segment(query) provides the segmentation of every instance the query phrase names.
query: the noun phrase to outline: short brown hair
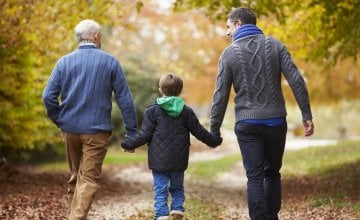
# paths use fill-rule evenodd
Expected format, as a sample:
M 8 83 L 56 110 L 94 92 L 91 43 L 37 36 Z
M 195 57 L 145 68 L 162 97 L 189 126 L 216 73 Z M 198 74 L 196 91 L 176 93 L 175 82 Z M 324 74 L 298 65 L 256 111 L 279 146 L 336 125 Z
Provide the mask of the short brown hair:
M 167 96 L 176 96 L 180 95 L 181 92 L 183 87 L 183 80 L 179 77 L 173 74 L 166 74 L 162 76 L 161 77 L 159 81 L 159 86 L 163 93 Z
M 232 9 L 230 13 L 228 15 L 228 19 L 233 23 L 234 23 L 240 20 L 242 24 L 251 24 L 256 25 L 257 21 L 256 15 L 252 9 L 243 7 L 239 7 L 241 8 L 236 8 Z

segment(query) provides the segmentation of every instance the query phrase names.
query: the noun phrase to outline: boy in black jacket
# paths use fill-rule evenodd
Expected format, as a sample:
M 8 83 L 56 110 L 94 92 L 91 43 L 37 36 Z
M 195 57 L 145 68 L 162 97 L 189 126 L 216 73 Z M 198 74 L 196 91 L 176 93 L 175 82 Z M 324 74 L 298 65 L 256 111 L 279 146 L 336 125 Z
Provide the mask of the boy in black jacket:
M 222 138 L 209 133 L 201 124 L 191 108 L 184 104 L 184 100 L 178 97 L 182 91 L 183 83 L 182 79 L 172 74 L 168 74 L 161 77 L 159 83 L 159 90 L 163 97 L 157 99 L 155 104 L 148 107 L 145 111 L 141 129 L 137 135 L 133 137 L 127 137 L 121 144 L 125 150 L 133 150 L 138 147 L 148 143 L 148 163 L 149 167 L 152 171 L 154 183 L 155 216 L 154 219 L 168 219 L 169 211 L 167 201 L 169 191 L 172 198 L 171 207 L 170 207 L 172 219 L 182 219 L 185 210 L 183 204 L 185 199 L 184 192 L 184 172 L 188 166 L 190 139 L 190 133 L 209 146 L 213 148 L 221 144 Z

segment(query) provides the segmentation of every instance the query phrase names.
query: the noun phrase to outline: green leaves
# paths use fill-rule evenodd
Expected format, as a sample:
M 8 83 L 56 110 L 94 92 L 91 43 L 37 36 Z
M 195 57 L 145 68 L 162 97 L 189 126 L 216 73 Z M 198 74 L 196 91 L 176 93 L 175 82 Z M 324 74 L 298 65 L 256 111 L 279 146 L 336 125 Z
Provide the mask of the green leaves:
M 174 7 L 175 11 L 194 8 L 201 8 L 210 17 L 216 20 L 220 19 L 225 21 L 226 16 L 232 7 L 252 7 L 259 17 L 266 16 L 266 17 L 274 15 L 281 25 L 291 26 L 297 24 L 294 18 L 301 13 L 307 17 L 305 25 L 301 25 L 301 29 L 292 29 L 295 31 L 287 31 L 290 36 L 296 36 L 305 32 L 308 36 L 303 39 L 308 42 L 308 45 L 315 45 L 307 48 L 311 55 L 311 59 L 316 59 L 320 61 L 324 58 L 331 59 L 335 61 L 343 57 L 357 57 L 360 46 L 360 13 L 359 7 L 360 2 L 356 0 L 337 0 L 333 1 L 321 0 L 308 0 L 304 1 L 296 0 L 267 0 L 245 1 L 233 1 L 229 0 L 219 1 L 201 0 L 203 1 L 191 0 L 176 0 Z M 316 29 L 313 28 L 315 25 Z
M 134 3 L 129 0 L 118 2 L 110 0 L 95 0 L 91 1 L 85 0 L 76 1 L 54 0 L 43 1 L 29 0 L 9 0 L 0 2 L 0 26 L 0 74 L 1 78 L 0 97 L 0 151 L 4 149 L 41 147 L 52 141 L 59 142 L 57 130 L 46 117 L 42 103 L 41 94 L 46 82 L 57 59 L 69 52 L 76 47 L 73 29 L 78 22 L 85 18 L 94 19 L 102 25 L 110 25 L 123 23 L 125 17 L 132 13 Z

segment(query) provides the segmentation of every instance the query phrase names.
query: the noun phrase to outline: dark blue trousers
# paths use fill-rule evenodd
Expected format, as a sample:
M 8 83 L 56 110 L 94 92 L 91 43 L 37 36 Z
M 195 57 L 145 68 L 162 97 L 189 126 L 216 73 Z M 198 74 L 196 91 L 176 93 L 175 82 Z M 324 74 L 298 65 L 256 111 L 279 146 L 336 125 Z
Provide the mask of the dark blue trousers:
M 282 160 L 285 146 L 287 129 L 287 122 L 277 126 L 268 126 L 256 124 L 238 122 L 235 127 L 235 131 L 239 144 L 248 181 L 247 184 L 247 193 L 249 213 L 251 220 L 260 220 L 278 219 L 278 213 L 281 207 L 281 180 L 280 169 L 282 165 Z

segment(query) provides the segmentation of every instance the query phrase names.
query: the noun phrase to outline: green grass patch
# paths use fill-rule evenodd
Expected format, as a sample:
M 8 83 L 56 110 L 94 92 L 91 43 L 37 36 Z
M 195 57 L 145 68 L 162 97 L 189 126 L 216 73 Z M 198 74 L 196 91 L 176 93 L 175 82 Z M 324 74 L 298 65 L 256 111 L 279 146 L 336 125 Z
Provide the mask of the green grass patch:
M 130 153 L 126 152 L 125 153 L 123 149 L 116 147 L 112 147 L 111 149 L 110 147 L 105 157 L 104 162 L 105 165 L 108 164 L 114 165 L 119 164 L 125 164 L 125 165 L 129 164 L 133 164 L 145 162 L 147 161 L 147 150 L 142 148 L 138 149 L 137 149 L 135 153 Z
M 218 216 L 221 216 L 221 213 L 222 209 L 218 204 L 205 201 L 197 199 L 189 199 L 185 201 L 185 205 L 186 213 L 185 215 L 186 219 L 198 219 L 207 220 L 218 219 Z
M 194 219 L 209 220 L 218 219 L 218 216 L 222 216 L 221 215 L 222 208 L 217 204 L 206 201 L 197 199 L 187 199 L 184 204 L 185 208 L 185 218 L 183 219 Z M 152 209 L 145 209 L 135 215 L 131 216 L 132 217 L 127 218 L 127 220 L 148 219 L 153 219 L 154 215 L 154 210 Z
M 338 197 L 337 196 L 333 197 L 329 195 L 327 196 L 315 196 L 310 199 L 310 206 L 314 208 L 324 206 L 329 206 L 335 208 L 341 208 L 349 205 L 349 202 L 345 202 L 344 198 Z
M 130 153 L 124 152 L 124 150 L 120 148 L 116 147 L 109 147 L 109 148 L 105 157 L 104 161 L 104 165 L 124 165 L 142 163 L 147 161 L 147 153 L 146 149 L 139 149 L 134 153 Z M 67 171 L 69 170 L 68 163 L 67 161 L 58 161 L 56 162 L 49 162 L 43 163 L 36 165 L 36 167 L 39 171 L 44 172 Z
M 43 172 L 64 172 L 69 170 L 69 167 L 67 161 L 49 162 L 38 164 L 35 166 L 38 171 Z
M 228 171 L 228 170 L 238 162 L 241 161 L 241 155 L 238 153 L 235 154 L 223 157 L 217 160 L 212 160 L 197 162 L 190 164 L 188 169 L 187 169 L 186 173 L 194 177 L 208 180 L 212 180 L 216 178 L 220 173 Z
M 284 158 L 282 172 L 287 179 L 293 179 L 298 186 L 294 192 L 294 197 L 298 193 L 308 193 L 308 205 L 313 208 L 326 206 L 332 208 L 349 208 L 355 211 L 359 211 L 358 188 L 358 184 L 360 168 L 360 141 L 346 141 L 332 146 L 320 147 L 314 147 L 296 151 L 286 152 Z M 300 181 L 305 179 L 305 182 Z
M 301 150 L 295 151 L 286 151 L 284 157 L 283 162 L 282 173 L 288 176 L 292 176 L 315 175 L 313 174 L 321 175 L 325 175 L 329 174 L 333 172 L 340 167 L 346 164 L 354 162 L 360 159 L 360 141 L 348 141 L 346 142 L 342 142 L 336 145 L 329 146 L 323 147 L 312 147 Z

